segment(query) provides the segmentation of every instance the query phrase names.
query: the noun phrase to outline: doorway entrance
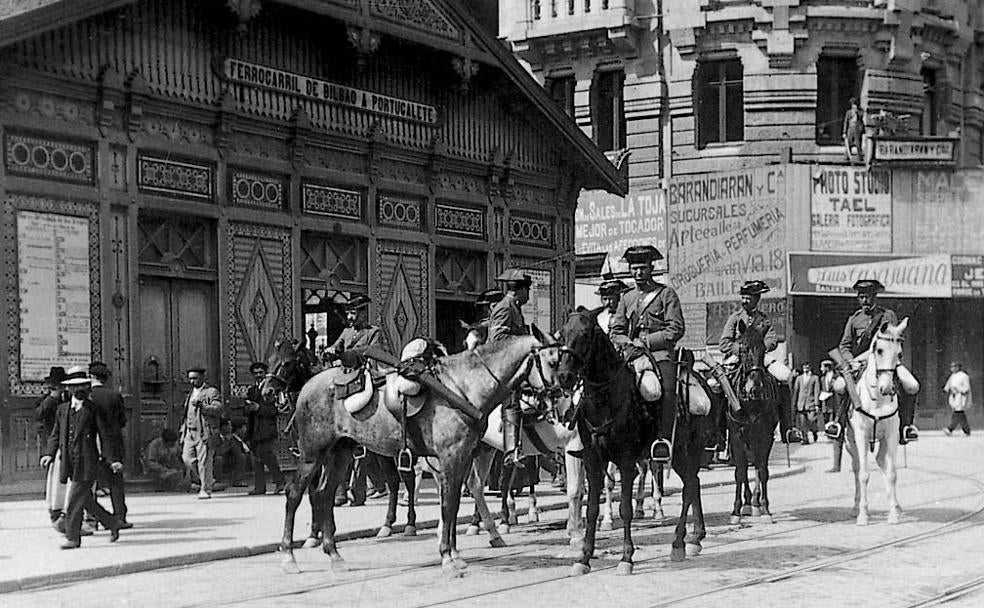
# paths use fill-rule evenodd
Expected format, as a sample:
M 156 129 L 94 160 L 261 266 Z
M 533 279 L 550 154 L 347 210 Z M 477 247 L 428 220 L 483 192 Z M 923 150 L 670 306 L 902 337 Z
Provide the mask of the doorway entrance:
M 461 325 L 460 320 L 469 323 L 475 322 L 475 306 L 469 301 L 436 299 L 435 324 L 436 339 L 446 347 L 449 353 L 456 353 L 464 350 L 463 342 L 467 332 Z

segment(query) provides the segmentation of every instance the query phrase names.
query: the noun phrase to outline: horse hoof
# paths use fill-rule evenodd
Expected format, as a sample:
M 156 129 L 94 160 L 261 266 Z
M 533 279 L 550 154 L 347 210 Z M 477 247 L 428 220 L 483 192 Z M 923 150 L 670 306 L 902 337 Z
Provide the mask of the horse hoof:
M 611 520 L 603 520 L 600 524 L 600 530 L 605 531 L 609 531 L 613 530 L 613 521 Z
M 403 531 L 403 536 L 408 537 L 417 536 L 417 530 L 415 526 L 407 524 Z
M 740 511 L 740 515 L 743 516 L 748 516 L 752 514 L 752 507 L 749 505 L 743 505 Z
M 330 569 L 334 572 L 340 573 L 349 571 L 349 565 L 342 558 L 338 557 L 330 560 Z
M 320 539 L 313 537 L 308 537 L 303 543 L 302 547 L 307 549 L 314 548 L 318 547 L 321 543 Z
M 498 537 L 491 538 L 489 541 L 490 546 L 494 548 L 503 548 L 507 546 L 503 538 L 496 536 Z
M 729 524 L 732 525 L 737 525 L 741 523 L 741 517 L 738 515 L 731 515 L 729 519 Z
M 758 517 L 762 515 L 762 511 L 760 507 L 754 507 L 754 505 L 751 509 L 751 516 L 756 517 Z
M 509 518 L 508 523 L 510 525 L 518 525 L 518 516 L 514 514 L 511 514 Z
M 585 564 L 577 562 L 572 565 L 570 576 L 575 577 L 585 575 L 590 573 L 591 569 L 590 565 Z
M 702 550 L 702 545 L 695 543 L 687 543 L 685 546 L 685 552 L 686 556 L 691 557 L 695 557 L 700 555 Z
M 392 535 L 392 528 L 389 526 L 382 526 L 377 533 L 376 538 L 386 538 Z
M 888 515 L 887 523 L 894 525 L 900 523 L 901 515 L 900 511 L 896 510 L 891 510 Z
M 459 570 L 466 570 L 468 567 L 468 563 L 464 560 L 459 557 L 453 559 L 452 562 L 453 566 Z
M 281 566 L 284 573 L 289 574 L 300 574 L 300 570 L 293 555 L 288 553 L 284 555 L 281 559 Z
M 531 523 L 536 523 L 540 521 L 540 519 L 539 512 L 533 511 L 531 512 L 530 512 L 528 516 L 530 524 Z
M 510 525 L 506 523 L 502 523 L 498 525 L 497 530 L 500 534 L 509 534 L 510 532 Z
M 637 519 L 641 519 L 645 517 L 645 512 L 643 509 L 639 508 L 635 509 L 633 513 L 633 517 Z
M 763 513 L 760 517 L 760 521 L 763 523 L 771 524 L 775 524 L 775 520 L 771 514 L 767 513 Z
M 677 547 L 673 546 L 671 550 L 670 557 L 672 562 L 681 562 L 685 561 L 686 556 L 686 552 L 684 547 Z
M 856 520 L 856 525 L 861 526 L 867 526 L 869 522 L 869 519 L 867 515 L 865 515 L 859 514 Z
M 472 536 L 479 535 L 480 529 L 478 525 L 469 525 L 466 531 L 466 536 Z
M 449 561 L 442 564 L 442 569 L 444 574 L 446 578 L 462 578 L 464 575 L 464 571 L 456 567 L 453 560 L 449 560 Z
M 617 567 L 616 575 L 621 576 L 625 576 L 633 574 L 633 564 L 630 562 L 620 561 Z
M 579 556 L 583 551 L 584 543 L 583 538 L 578 538 L 569 540 L 569 545 L 571 552 L 576 552 Z

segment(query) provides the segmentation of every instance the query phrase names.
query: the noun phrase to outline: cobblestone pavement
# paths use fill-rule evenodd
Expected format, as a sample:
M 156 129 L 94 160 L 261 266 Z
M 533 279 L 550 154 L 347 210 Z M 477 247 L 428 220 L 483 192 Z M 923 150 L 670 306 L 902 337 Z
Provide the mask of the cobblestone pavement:
M 490 549 L 486 536 L 469 537 L 459 533 L 459 546 L 470 565 L 464 578 L 448 579 L 441 572 L 433 530 L 414 538 L 350 541 L 339 544 L 351 570 L 334 573 L 319 550 L 297 550 L 301 575 L 282 574 L 275 555 L 263 555 L 102 579 L 36 591 L 7 594 L 0 601 L 5 607 L 34 606 L 315 606 L 487 606 L 491 605 L 652 607 L 659 606 L 810 606 L 855 605 L 896 607 L 934 605 L 948 598 L 947 606 L 980 606 L 984 597 L 972 584 L 962 596 L 962 584 L 979 582 L 984 565 L 984 474 L 979 463 L 984 441 L 977 436 L 968 439 L 930 434 L 908 449 L 907 468 L 900 470 L 899 497 L 905 514 L 900 525 L 887 525 L 884 485 L 877 470 L 871 480 L 872 523 L 867 527 L 857 527 L 851 514 L 853 487 L 850 473 L 824 474 L 831 448 L 823 443 L 800 448 L 797 456 L 808 465 L 805 473 L 774 480 L 770 488 L 776 524 L 751 519 L 737 526 L 727 523 L 733 494 L 730 487 L 709 488 L 703 492 L 709 527 L 702 555 L 676 564 L 668 559 L 672 528 L 647 520 L 634 524 L 634 539 L 638 546 L 634 577 L 615 576 L 622 531 L 601 532 L 591 575 L 569 579 L 570 563 L 562 511 L 551 511 L 541 523 L 521 525 L 507 537 L 507 548 Z M 666 499 L 667 514 L 675 517 L 679 504 L 677 495 Z

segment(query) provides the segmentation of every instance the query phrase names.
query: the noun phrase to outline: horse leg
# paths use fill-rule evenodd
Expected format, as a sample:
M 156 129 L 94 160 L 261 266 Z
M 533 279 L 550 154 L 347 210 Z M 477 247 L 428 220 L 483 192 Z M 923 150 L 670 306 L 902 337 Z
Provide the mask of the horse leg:
M 733 525 L 741 523 L 741 519 L 743 512 L 743 492 L 748 485 L 747 456 L 744 448 L 740 443 L 733 446 L 733 457 L 735 464 L 735 469 L 734 473 L 735 481 L 735 495 L 732 512 L 730 518 L 729 523 Z
M 528 518 L 530 523 L 539 522 L 540 518 L 540 512 L 539 512 L 535 485 L 531 484 L 529 487 L 529 501 Z
M 675 470 L 683 482 L 681 513 L 675 528 L 670 557 L 673 562 L 683 562 L 686 556 L 685 537 L 688 511 L 693 504 L 693 484 L 690 478 L 690 471 L 691 465 L 684 459 L 676 459 L 673 464 Z
M 653 468 L 653 488 L 654 510 L 654 519 L 658 522 L 662 522 L 665 518 L 665 514 L 663 509 L 662 500 L 665 494 L 664 465 L 660 463 Z
M 461 488 L 469 462 L 468 459 L 446 455 L 441 460 L 442 472 L 440 476 L 441 514 L 442 525 L 439 548 L 442 561 L 442 569 L 446 576 L 457 578 L 463 575 L 462 571 L 467 565 L 459 556 L 456 546 L 456 524 L 458 511 L 460 504 Z
M 772 446 L 772 441 L 763 442 L 760 454 L 757 461 L 760 465 L 756 467 L 757 478 L 759 489 L 760 513 L 762 521 L 769 523 L 776 523 L 771 513 L 768 495 L 768 484 L 770 477 L 770 473 L 768 464 Z
M 415 506 L 418 497 L 419 487 L 416 481 L 416 475 L 414 471 L 397 471 L 397 481 L 396 486 L 398 490 L 399 482 L 401 478 L 407 490 L 408 497 L 414 497 L 408 501 L 407 524 L 404 529 L 403 536 L 416 536 L 417 532 L 416 525 L 416 515 Z M 395 502 L 390 504 L 392 504 L 395 510 Z M 394 491 L 391 489 L 391 496 Z M 391 459 L 386 459 L 392 461 Z
M 851 436 L 844 439 L 844 448 L 851 459 L 851 463 L 854 485 L 854 497 L 852 511 L 851 513 L 852 517 L 857 517 L 860 511 L 861 490 L 860 477 L 860 456 L 857 445 L 853 436 L 853 431 L 850 432 Z M 852 428 L 848 425 L 848 429 Z
M 596 533 L 598 521 L 600 496 L 603 484 L 606 464 L 592 451 L 585 449 L 584 454 L 584 465 L 586 470 L 588 482 L 588 497 L 584 541 L 580 558 L 573 564 L 571 573 L 572 577 L 589 573 L 591 568 L 590 561 L 594 553 Z
M 857 525 L 862 526 L 867 525 L 869 521 L 869 507 L 867 491 L 867 486 L 870 476 L 870 472 L 868 466 L 868 443 L 865 431 L 860 428 L 855 428 L 855 444 L 858 454 L 858 471 L 857 475 L 859 488 L 858 513 L 856 521 Z
M 898 442 L 893 440 L 893 432 L 889 432 L 889 437 L 883 439 L 880 443 L 876 458 L 878 465 L 882 472 L 885 481 L 889 510 L 887 520 L 889 524 L 896 524 L 900 522 L 901 516 L 901 509 L 898 502 L 896 490 L 897 484 L 897 472 L 895 460 Z
M 620 514 L 623 526 L 623 547 L 622 556 L 617 568 L 616 575 L 632 575 L 634 548 L 631 535 L 631 527 L 634 511 L 632 501 L 634 484 L 636 473 L 636 463 L 630 458 L 624 458 L 619 466 L 621 477 L 621 491 Z
M 501 522 L 499 528 L 500 534 L 509 534 L 512 525 L 516 525 L 518 521 L 515 514 L 515 500 L 512 494 L 512 489 L 516 468 L 514 464 L 507 464 L 503 461 L 502 471 L 500 477 L 500 491 L 501 499 L 500 508 Z
M 285 572 L 296 574 L 300 572 L 293 554 L 293 532 L 297 510 L 314 472 L 320 469 L 322 458 L 314 462 L 299 462 L 295 474 L 285 488 L 286 501 L 285 520 L 283 534 L 279 549 L 282 554 L 281 565 Z
M 392 533 L 392 528 L 395 522 L 399 490 L 399 477 L 394 460 L 387 457 L 378 457 L 372 453 L 368 453 L 367 458 L 371 457 L 378 458 L 378 466 L 384 478 L 388 492 L 387 501 L 387 510 L 384 522 L 378 531 L 376 537 L 381 538 L 389 537 Z
M 579 557 L 583 549 L 584 535 L 584 524 L 581 513 L 585 470 L 582 460 L 565 452 L 566 484 L 566 493 L 569 507 L 568 514 L 567 530 L 569 538 L 570 551 L 574 553 L 574 557 Z
M 706 528 L 702 504 L 700 480 L 699 473 L 694 475 L 694 489 L 692 497 L 692 507 L 694 520 L 692 536 L 685 538 L 686 546 L 686 552 L 688 556 L 696 556 L 700 554 L 702 550 L 702 542 L 706 535 Z
M 633 517 L 640 519 L 645 518 L 645 489 L 649 468 L 648 461 L 642 460 L 635 463 L 636 472 L 638 476 L 638 482 L 636 494 L 637 496 L 633 513 Z
M 320 546 L 323 533 L 321 526 L 324 519 L 324 515 L 327 500 L 334 500 L 334 496 L 328 496 L 323 490 L 319 490 L 325 471 L 324 467 L 320 466 L 313 471 L 307 486 L 310 505 L 312 513 L 312 518 L 309 535 L 305 540 L 302 546 L 304 548 L 314 548 Z
M 489 543 L 494 548 L 501 548 L 507 545 L 497 529 L 492 515 L 485 499 L 484 492 L 486 484 L 491 468 L 494 452 L 491 448 L 476 450 L 469 476 L 469 482 L 472 496 L 477 510 L 485 527 L 489 534 Z M 473 533 L 469 527 L 468 534 Z M 477 525 L 474 534 L 478 533 Z
M 347 570 L 347 566 L 337 550 L 334 537 L 336 529 L 334 514 L 334 500 L 327 500 L 323 523 L 322 551 L 328 556 L 332 570 L 340 572 Z M 341 450 L 333 449 L 326 460 L 327 474 L 324 490 L 327 496 L 334 496 L 337 486 L 343 475 L 347 474 L 351 450 Z
M 604 508 L 602 512 L 601 530 L 605 531 L 609 531 L 613 529 L 613 493 L 615 472 L 617 469 L 613 463 L 609 463 L 606 467 L 606 474 L 603 481 L 604 485 L 604 491 L 605 499 Z

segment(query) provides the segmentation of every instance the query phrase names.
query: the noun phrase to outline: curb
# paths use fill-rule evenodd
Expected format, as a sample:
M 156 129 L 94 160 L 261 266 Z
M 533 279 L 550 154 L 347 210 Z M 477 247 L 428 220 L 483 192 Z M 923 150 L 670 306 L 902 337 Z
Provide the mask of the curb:
M 60 573 L 26 577 L 7 581 L 0 581 L 0 595 L 19 591 L 34 590 L 51 586 L 116 576 L 229 559 L 249 557 L 277 552 L 280 543 L 262 543 L 264 544 L 242 546 L 136 561 L 109 566 Z M 345 541 L 375 537 L 379 527 L 372 527 L 336 534 L 336 541 Z M 787 477 L 805 472 L 807 467 L 802 465 L 771 474 L 771 479 Z M 567 501 L 542 505 L 540 511 L 554 511 L 568 508 Z M 700 484 L 702 489 L 732 485 L 733 479 Z M 437 528 L 438 520 L 417 521 L 417 530 Z M 471 522 L 471 515 L 458 516 L 456 526 Z M 402 530 L 404 526 L 393 526 L 394 534 Z M 295 547 L 299 547 L 304 541 L 295 541 Z M 668 496 L 679 492 L 675 489 L 666 495 Z

